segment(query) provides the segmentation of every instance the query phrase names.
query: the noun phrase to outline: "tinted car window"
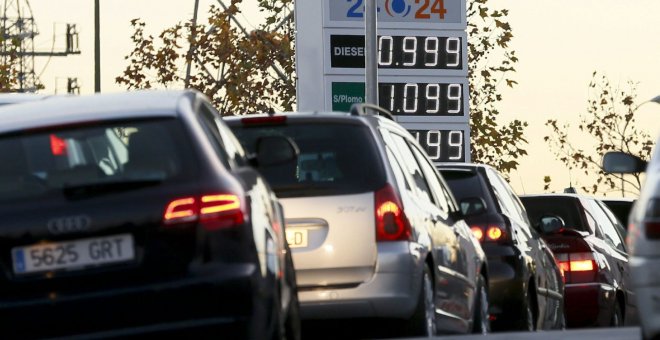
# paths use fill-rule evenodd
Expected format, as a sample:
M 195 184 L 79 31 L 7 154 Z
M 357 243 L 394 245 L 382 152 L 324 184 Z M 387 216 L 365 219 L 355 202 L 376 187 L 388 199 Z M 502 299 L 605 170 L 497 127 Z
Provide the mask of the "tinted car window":
M 192 153 L 184 135 L 183 127 L 175 120 L 159 120 L 153 121 L 128 122 L 105 125 L 86 125 L 79 127 L 0 137 L 0 189 L 0 202 L 20 198 L 33 199 L 42 195 L 66 193 L 81 194 L 91 190 L 110 190 L 114 184 L 129 182 L 152 181 L 156 183 L 175 180 L 186 180 L 194 177 L 195 167 L 190 160 Z
M 472 197 L 485 197 L 479 177 L 474 171 L 452 170 L 440 170 L 440 171 L 443 177 L 449 186 L 455 198 L 459 201 L 465 198 Z
M 403 159 L 404 165 L 407 169 L 422 198 L 430 202 L 434 202 L 434 199 L 431 193 L 429 186 L 423 173 L 409 146 L 406 142 L 404 138 L 396 134 L 392 134 L 393 140 Z
M 300 151 L 297 161 L 281 165 L 265 167 L 260 170 L 280 197 L 290 197 L 349 194 L 373 191 L 381 188 L 385 183 L 384 171 L 377 147 L 375 146 L 371 132 L 367 127 L 361 125 L 320 122 L 303 123 L 278 126 L 237 127 L 233 130 L 239 140 L 248 152 L 255 153 L 257 138 L 264 136 L 288 136 L 296 143 Z
M 577 199 L 570 197 L 549 197 L 539 196 L 537 197 L 521 197 L 521 200 L 526 210 L 530 220 L 533 225 L 538 224 L 542 216 L 551 215 L 555 215 L 561 217 L 564 221 L 566 227 L 582 231 L 590 231 L 590 229 L 585 223 L 579 209 Z
M 614 214 L 621 224 L 623 228 L 627 227 L 629 215 L 632 207 L 634 203 L 633 201 L 627 201 L 605 200 L 601 200 L 610 210 Z
M 596 219 L 599 226 L 603 234 L 602 238 L 613 246 L 623 251 L 623 242 L 620 237 L 615 227 L 610 219 L 605 212 L 595 200 L 588 200 L 595 219 Z
M 435 194 L 436 201 L 436 205 L 440 208 L 440 210 L 446 213 L 449 212 L 449 204 L 444 194 L 443 189 L 435 169 L 429 162 L 420 150 L 416 146 L 411 146 L 412 149 L 415 156 L 419 162 L 430 187 Z

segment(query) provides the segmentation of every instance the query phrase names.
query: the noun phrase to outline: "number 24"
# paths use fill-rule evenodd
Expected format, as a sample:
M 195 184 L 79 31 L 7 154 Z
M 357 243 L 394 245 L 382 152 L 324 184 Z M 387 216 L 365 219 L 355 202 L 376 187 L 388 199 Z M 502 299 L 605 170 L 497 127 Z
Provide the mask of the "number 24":
M 415 18 L 420 19 L 430 19 L 432 14 L 438 14 L 440 19 L 444 19 L 444 17 L 447 12 L 444 6 L 444 0 L 434 0 L 433 4 L 430 7 L 430 13 L 426 11 L 429 10 L 430 0 L 415 0 L 416 5 L 417 4 L 423 1 L 423 3 L 419 9 L 415 12 Z

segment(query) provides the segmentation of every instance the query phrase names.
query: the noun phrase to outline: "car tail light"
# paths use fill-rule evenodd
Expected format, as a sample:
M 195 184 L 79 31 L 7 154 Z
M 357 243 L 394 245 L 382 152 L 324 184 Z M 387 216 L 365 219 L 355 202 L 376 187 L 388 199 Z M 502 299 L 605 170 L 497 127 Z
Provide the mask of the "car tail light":
M 582 252 L 578 253 L 561 253 L 555 255 L 560 269 L 566 283 L 579 283 L 594 282 L 596 279 L 597 267 L 593 253 L 587 252 L 585 253 Z
M 173 225 L 190 222 L 199 221 L 206 230 L 210 231 L 239 225 L 243 224 L 245 220 L 240 197 L 234 194 L 211 194 L 198 197 L 186 197 L 173 200 L 168 203 L 165 210 L 163 221 L 164 225 Z
M 273 125 L 284 124 L 288 118 L 285 116 L 278 116 L 272 115 L 274 116 L 260 117 L 246 117 L 241 119 L 241 123 L 244 125 Z
M 642 223 L 644 228 L 646 237 L 649 239 L 660 239 L 660 199 L 651 199 L 647 205 L 644 219 Z
M 375 193 L 375 201 L 376 237 L 377 241 L 393 241 L 410 240 L 411 232 L 411 228 L 408 220 L 403 210 L 403 207 L 399 198 L 391 185 L 387 185 Z
M 471 229 L 476 238 L 481 242 L 506 242 L 510 241 L 510 236 L 507 230 L 506 224 L 502 223 L 494 223 L 496 224 L 474 225 L 471 228 Z
M 483 242 L 484 234 L 484 233 L 481 227 L 477 226 L 472 226 L 471 229 L 472 232 L 479 242 Z

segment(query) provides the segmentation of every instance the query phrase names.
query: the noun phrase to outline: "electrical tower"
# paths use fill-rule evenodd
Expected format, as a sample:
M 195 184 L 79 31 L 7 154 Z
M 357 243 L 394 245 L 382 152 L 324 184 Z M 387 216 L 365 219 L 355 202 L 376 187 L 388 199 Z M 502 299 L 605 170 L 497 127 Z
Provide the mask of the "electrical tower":
M 42 86 L 35 72 L 35 57 L 49 57 L 66 56 L 74 54 L 80 54 L 78 47 L 78 33 L 74 24 L 67 24 L 65 45 L 63 51 L 34 51 L 34 37 L 39 34 L 32 12 L 31 7 L 28 0 L 4 0 L 0 19 L 1 23 L 0 31 L 2 40 L 0 44 L 0 54 L 3 65 L 15 65 L 14 71 L 17 78 L 17 92 L 35 92 Z

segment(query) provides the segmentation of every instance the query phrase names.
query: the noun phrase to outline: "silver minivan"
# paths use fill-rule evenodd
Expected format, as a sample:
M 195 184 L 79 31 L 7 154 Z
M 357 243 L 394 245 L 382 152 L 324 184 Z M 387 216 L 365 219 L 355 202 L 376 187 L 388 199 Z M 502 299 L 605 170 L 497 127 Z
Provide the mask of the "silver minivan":
M 488 274 L 483 251 L 472 233 L 445 182 L 414 138 L 402 127 L 387 116 L 368 114 L 358 108 L 349 113 L 283 113 L 224 118 L 248 152 L 256 150 L 256 141 L 263 136 L 285 136 L 292 139 L 299 148 L 298 161 L 260 168 L 284 206 L 287 238 L 292 250 L 297 279 L 302 319 L 375 317 L 400 319 L 405 335 L 430 335 L 441 333 L 489 332 L 488 307 Z

